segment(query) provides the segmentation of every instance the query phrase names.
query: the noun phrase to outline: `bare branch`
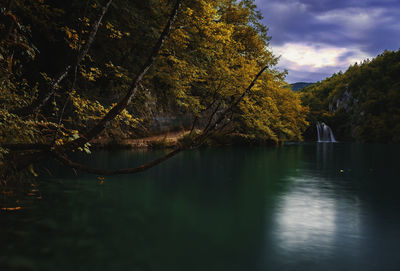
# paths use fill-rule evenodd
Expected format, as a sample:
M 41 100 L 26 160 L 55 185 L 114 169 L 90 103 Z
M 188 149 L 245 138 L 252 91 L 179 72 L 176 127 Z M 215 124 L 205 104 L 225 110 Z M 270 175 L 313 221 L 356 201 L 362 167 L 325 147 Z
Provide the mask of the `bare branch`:
M 30 105 L 24 108 L 18 110 L 14 113 L 24 116 L 32 114 L 36 112 L 46 104 L 53 94 L 54 95 L 59 85 L 68 75 L 70 71 L 72 66 L 76 73 L 77 68 L 81 62 L 87 54 L 94 40 L 104 16 L 106 13 L 113 0 L 109 0 L 105 6 L 103 7 L 102 11 L 97 20 L 94 24 L 91 31 L 87 42 L 83 49 L 79 52 L 76 59 L 74 64 L 70 64 L 65 67 L 63 71 L 56 76 L 51 82 L 48 88 L 48 90 L 45 94 Z
M 209 119 L 209 123 L 200 135 L 193 139 L 189 145 L 179 147 L 166 155 L 147 163 L 137 167 L 133 168 L 129 168 L 114 170 L 107 170 L 89 167 L 79 163 L 74 162 L 68 159 L 65 154 L 61 154 L 60 152 L 52 152 L 55 158 L 66 166 L 86 172 L 94 174 L 105 175 L 129 174 L 141 172 L 153 167 L 165 161 L 174 156 L 182 151 L 191 147 L 198 147 L 202 145 L 206 139 L 215 128 L 217 124 L 221 123 L 229 112 L 232 118 L 232 111 L 233 107 L 237 106 L 243 98 L 247 95 L 263 72 L 267 69 L 267 65 L 257 74 L 251 83 L 238 99 L 229 106 L 213 125 L 211 125 L 213 119 L 220 106 L 220 104 L 217 105 L 216 109 L 214 109 Z M 221 127 L 224 128 L 231 122 L 229 121 Z
M 108 124 L 112 120 L 127 107 L 138 88 L 140 83 L 144 76 L 153 64 L 162 46 L 170 31 L 171 27 L 175 20 L 180 6 L 183 0 L 177 0 L 167 24 L 162 32 L 149 57 L 136 77 L 124 98 L 118 103 L 105 115 L 103 119 L 81 137 L 62 146 L 53 146 L 53 150 L 39 152 L 34 155 L 28 154 L 23 156 L 18 159 L 18 164 L 14 166 L 14 170 L 21 170 L 33 163 L 41 161 L 45 159 L 50 155 L 53 156 L 67 165 L 75 169 L 85 170 L 85 166 L 74 163 L 66 158 L 65 154 L 87 143 L 105 129 Z M 182 150 L 183 149 L 178 149 L 165 156 L 133 170 L 121 170 L 115 174 L 133 173 L 145 170 L 166 160 Z M 108 4 L 103 11 L 104 14 L 112 0 L 109 0 Z M 95 170 L 90 171 L 93 173 L 99 172 Z M 95 34 L 91 35 L 94 39 Z M 71 66 L 69 66 L 68 71 L 70 70 Z
M 85 165 L 71 161 L 65 155 L 53 153 L 55 158 L 56 159 L 66 166 L 75 169 L 94 174 L 105 175 L 105 176 L 123 174 L 129 174 L 138 173 L 144 171 L 157 165 L 171 158 L 179 153 L 184 149 L 178 148 L 159 158 L 145 164 L 133 168 L 129 168 L 114 170 L 107 170 L 96 168 L 89 167 Z
M 144 164 L 137 167 L 113 170 L 108 170 L 92 168 L 82 164 L 71 161 L 67 156 L 67 153 L 85 144 L 102 132 L 109 123 L 111 121 L 126 108 L 135 94 L 140 83 L 154 62 L 164 42 L 167 37 L 176 18 L 180 6 L 183 0 L 177 0 L 167 24 L 162 32 L 149 57 L 136 77 L 123 99 L 118 102 L 94 127 L 89 130 L 81 137 L 62 146 L 54 147 L 50 150 L 46 150 L 26 158 L 30 158 L 31 160 L 26 159 L 26 166 L 33 160 L 40 161 L 45 157 L 52 156 L 66 166 L 79 170 L 94 174 L 105 175 L 128 174 L 136 173 L 144 171 L 161 163 L 176 155 L 182 151 L 187 149 L 201 146 L 206 139 L 215 131 L 217 126 L 225 120 L 228 115 L 232 116 L 235 108 L 251 90 L 261 75 L 269 67 L 266 66 L 260 70 L 249 85 L 238 98 L 234 101 L 222 112 L 217 114 L 221 104 L 218 104 L 209 117 L 208 123 L 201 134 L 195 137 L 191 142 L 181 146 L 161 157 Z M 216 99 L 214 94 L 214 100 L 210 107 L 211 109 Z M 226 127 L 230 120 L 221 127 Z M 214 121 L 216 115 L 220 116 Z
M 267 65 L 260 70 L 251 83 L 237 100 L 234 102 L 223 112 L 221 114 L 217 121 L 213 124 L 213 128 L 224 120 L 227 113 L 233 110 L 233 108 L 237 106 L 243 99 L 251 90 L 257 81 L 258 79 L 264 72 L 268 67 Z
M 196 115 L 193 121 L 191 129 L 189 135 L 190 137 L 192 135 L 196 126 L 198 119 L 198 118 Z
M 235 101 L 226 109 L 222 112 L 221 111 L 220 116 L 212 125 L 211 123 L 215 114 L 217 113 L 217 110 L 213 112 L 210 119 L 208 124 L 199 137 L 198 137 L 194 140 L 193 145 L 200 146 L 201 146 L 210 135 L 216 128 L 226 117 L 226 116 L 229 112 L 233 112 L 233 108 L 237 106 L 243 99 L 251 90 L 257 81 L 258 79 L 264 72 L 268 67 L 269 66 L 265 66 L 259 71 L 250 84 L 236 101 Z M 226 125 L 222 126 L 225 127 Z
M 267 69 L 267 65 L 257 74 L 251 83 L 237 100 L 230 105 L 217 120 L 215 123 L 211 125 L 213 119 L 217 111 L 219 110 L 220 104 L 217 105 L 216 109 L 214 109 L 209 119 L 209 122 L 206 127 L 201 134 L 196 137 L 187 145 L 179 147 L 173 151 L 159 158 L 147 163 L 137 167 L 133 168 L 129 168 L 114 170 L 107 170 L 89 167 L 85 165 L 78 163 L 72 161 L 68 159 L 64 152 L 56 151 L 51 152 L 55 158 L 66 166 L 86 172 L 94 174 L 105 175 L 129 174 L 141 172 L 153 167 L 165 161 L 179 153 L 184 150 L 189 148 L 201 146 L 204 142 L 215 129 L 217 125 L 223 121 L 229 112 L 231 116 L 233 107 L 237 106 L 243 98 L 247 95 L 263 72 Z M 229 121 L 222 127 L 226 127 Z
M 213 120 L 215 115 L 218 111 L 221 105 L 221 101 L 220 103 L 218 103 L 216 107 L 213 111 L 209 118 L 208 122 L 206 126 L 203 130 L 204 132 L 208 131 L 211 126 Z
M 63 151 L 68 151 L 84 145 L 84 144 L 88 142 L 102 132 L 111 121 L 126 108 L 137 91 L 139 84 L 150 68 L 153 64 L 164 42 L 168 35 L 175 20 L 180 6 L 183 0 L 177 0 L 169 19 L 167 24 L 162 32 L 149 57 L 134 80 L 124 98 L 117 103 L 95 126 L 88 131 L 81 137 L 67 144 L 63 147 Z

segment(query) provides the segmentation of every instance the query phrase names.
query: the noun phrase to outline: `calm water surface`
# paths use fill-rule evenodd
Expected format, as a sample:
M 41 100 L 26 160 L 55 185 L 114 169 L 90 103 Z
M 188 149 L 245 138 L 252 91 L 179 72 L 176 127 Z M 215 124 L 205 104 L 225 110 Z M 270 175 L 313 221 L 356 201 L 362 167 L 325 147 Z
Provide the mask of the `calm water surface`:
M 287 144 L 280 148 L 233 148 L 209 149 L 185 152 L 155 168 L 138 175 L 106 177 L 102 185 L 93 175 L 74 176 L 72 172 L 56 165 L 48 165 L 53 177 L 42 176 L 38 180 L 41 199 L 26 203 L 21 211 L 0 213 L 0 270 L 153 270 L 157 271 L 210 270 L 222 271 L 247 270 L 375 270 L 400 271 L 400 166 L 399 161 L 400 145 L 325 144 Z M 79 158 L 89 164 L 110 168 L 127 167 L 158 155 L 153 152 L 118 151 L 114 152 L 102 152 Z

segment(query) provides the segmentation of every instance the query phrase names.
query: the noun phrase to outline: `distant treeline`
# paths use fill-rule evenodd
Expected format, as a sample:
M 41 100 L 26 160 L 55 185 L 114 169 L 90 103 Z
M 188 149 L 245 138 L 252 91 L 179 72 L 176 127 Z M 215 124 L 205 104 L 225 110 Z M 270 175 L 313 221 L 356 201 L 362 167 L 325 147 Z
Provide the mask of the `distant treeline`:
M 315 83 L 303 82 L 295 82 L 297 83 L 290 84 L 291 89 L 296 92 L 297 91 L 298 91 L 304 88 L 314 84 Z
M 311 125 L 315 124 L 318 121 L 325 121 L 334 131 L 336 136 L 341 140 L 355 140 L 361 142 L 375 142 L 400 143 L 400 50 L 398 51 L 386 51 L 372 60 L 368 60 L 353 65 L 344 73 L 340 72 L 320 82 L 301 90 L 302 103 L 310 107 L 308 118 Z M 311 128 L 308 132 L 308 137 L 314 133 Z

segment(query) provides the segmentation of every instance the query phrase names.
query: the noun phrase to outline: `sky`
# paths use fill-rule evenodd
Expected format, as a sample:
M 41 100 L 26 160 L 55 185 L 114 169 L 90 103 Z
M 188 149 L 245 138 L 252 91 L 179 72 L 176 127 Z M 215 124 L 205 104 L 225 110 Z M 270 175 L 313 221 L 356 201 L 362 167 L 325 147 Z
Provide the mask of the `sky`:
M 400 0 L 254 0 L 264 17 L 263 22 L 269 29 L 269 34 L 272 38 L 270 44 L 274 54 L 281 57 L 278 65 L 278 69 L 287 69 L 289 73 L 286 79 L 289 83 L 300 82 L 314 82 L 322 80 L 339 71 L 345 71 L 350 65 L 368 58 L 371 59 L 386 50 L 398 50 L 400 46 Z

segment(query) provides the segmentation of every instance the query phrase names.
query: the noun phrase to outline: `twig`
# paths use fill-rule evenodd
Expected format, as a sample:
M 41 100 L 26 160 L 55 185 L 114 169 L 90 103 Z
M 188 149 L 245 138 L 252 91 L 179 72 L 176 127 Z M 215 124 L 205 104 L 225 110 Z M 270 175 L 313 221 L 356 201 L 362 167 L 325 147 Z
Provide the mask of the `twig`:
M 36 112 L 46 104 L 51 97 L 56 91 L 59 85 L 68 75 L 72 67 L 72 64 L 70 64 L 65 67 L 63 71 L 56 76 L 51 82 L 48 89 L 47 93 L 30 105 L 13 112 L 21 116 L 27 116 L 32 114 Z M 113 0 L 109 0 L 105 6 L 103 7 L 102 11 L 94 25 L 89 35 L 88 41 L 85 46 L 78 54 L 74 64 L 74 71 L 76 71 L 77 67 L 87 54 L 94 40 L 97 33 L 102 20 Z
M 63 146 L 63 151 L 69 151 L 82 146 L 88 142 L 102 132 L 110 122 L 126 108 L 137 91 L 139 84 L 147 73 L 150 68 L 153 64 L 162 46 L 170 31 L 171 27 L 175 20 L 180 6 L 183 0 L 177 0 L 177 1 L 171 14 L 167 24 L 161 34 L 150 55 L 131 85 L 129 89 L 124 98 L 117 103 L 101 120 L 81 137 Z
M 211 115 L 209 121 L 209 125 L 204 129 L 202 134 L 193 139 L 190 143 L 186 145 L 182 145 L 176 149 L 166 155 L 147 163 L 137 167 L 113 170 L 107 170 L 96 168 L 89 167 L 85 165 L 78 163 L 72 161 L 68 159 L 64 152 L 53 151 L 52 153 L 55 158 L 66 166 L 86 172 L 94 174 L 104 175 L 108 175 L 129 174 L 141 172 L 153 167 L 165 161 L 179 153 L 184 150 L 194 147 L 198 147 L 202 145 L 207 137 L 215 128 L 216 124 L 221 122 L 225 117 L 227 112 L 231 112 L 231 118 L 233 113 L 232 108 L 238 105 L 243 98 L 245 97 L 255 84 L 258 79 L 263 72 L 268 68 L 264 67 L 255 77 L 251 83 L 248 87 L 237 100 L 228 107 L 217 121 L 211 127 L 211 122 L 219 108 L 220 103 L 216 108 Z M 222 126 L 224 129 L 229 122 Z

